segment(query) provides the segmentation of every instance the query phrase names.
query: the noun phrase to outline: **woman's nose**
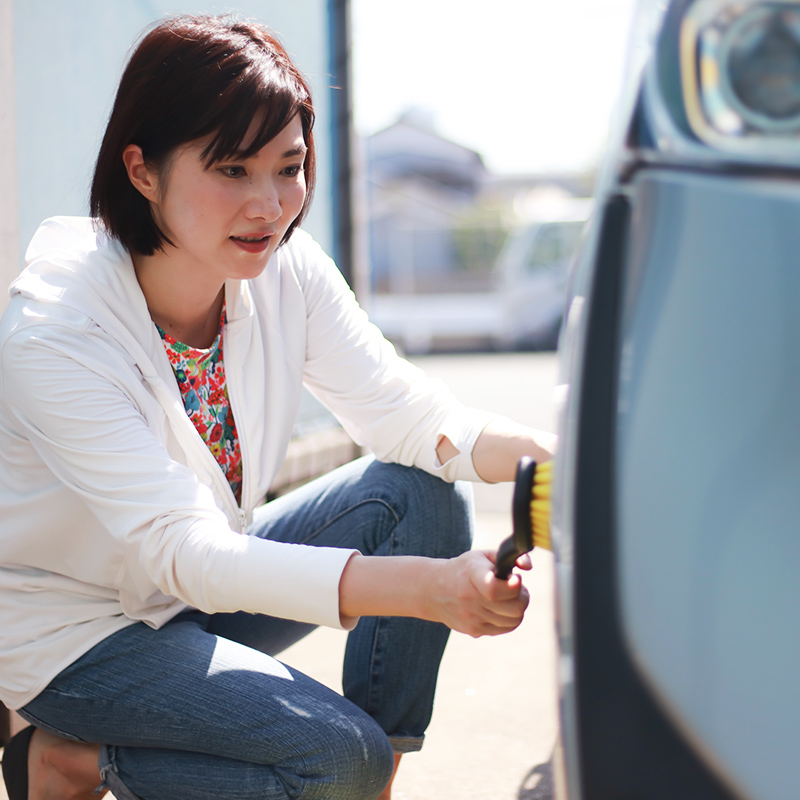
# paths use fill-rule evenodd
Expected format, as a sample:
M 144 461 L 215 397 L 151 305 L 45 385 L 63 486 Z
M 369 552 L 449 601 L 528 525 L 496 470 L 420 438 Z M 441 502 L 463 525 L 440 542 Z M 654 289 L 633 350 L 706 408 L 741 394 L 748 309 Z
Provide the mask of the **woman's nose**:
M 272 181 L 262 181 L 253 183 L 253 190 L 247 202 L 246 213 L 253 218 L 261 218 L 269 222 L 279 219 L 282 212 L 279 194 Z

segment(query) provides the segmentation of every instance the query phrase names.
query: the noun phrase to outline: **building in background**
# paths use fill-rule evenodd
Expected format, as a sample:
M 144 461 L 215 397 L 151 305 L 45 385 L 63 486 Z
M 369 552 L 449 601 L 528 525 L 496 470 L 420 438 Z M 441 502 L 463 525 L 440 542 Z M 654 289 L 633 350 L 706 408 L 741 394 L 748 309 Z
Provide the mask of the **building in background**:
M 551 350 L 556 343 L 566 296 L 567 272 L 582 223 L 587 220 L 589 203 L 573 201 L 590 195 L 595 177 L 590 173 L 492 175 L 479 153 L 438 134 L 431 112 L 416 107 L 403 114 L 394 124 L 369 136 L 364 146 L 371 292 L 367 300 L 368 311 L 387 336 L 406 352 L 426 352 L 432 349 L 454 349 L 526 347 Z
M 432 113 L 416 108 L 407 112 L 394 124 L 370 136 L 366 142 L 369 215 L 369 256 L 373 291 L 381 293 L 410 293 L 434 291 L 451 283 L 459 258 L 457 235 L 460 219 L 476 202 L 488 173 L 479 154 L 439 135 L 434 128 Z

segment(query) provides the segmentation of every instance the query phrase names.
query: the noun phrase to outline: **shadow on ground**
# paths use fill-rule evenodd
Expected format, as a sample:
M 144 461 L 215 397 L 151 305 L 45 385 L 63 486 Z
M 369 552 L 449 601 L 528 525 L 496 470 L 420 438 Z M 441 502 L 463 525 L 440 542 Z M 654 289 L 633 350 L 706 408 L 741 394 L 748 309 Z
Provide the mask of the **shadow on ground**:
M 518 792 L 518 800 L 553 800 L 554 796 L 554 786 L 553 777 L 552 758 L 547 762 L 534 766 L 526 776 Z

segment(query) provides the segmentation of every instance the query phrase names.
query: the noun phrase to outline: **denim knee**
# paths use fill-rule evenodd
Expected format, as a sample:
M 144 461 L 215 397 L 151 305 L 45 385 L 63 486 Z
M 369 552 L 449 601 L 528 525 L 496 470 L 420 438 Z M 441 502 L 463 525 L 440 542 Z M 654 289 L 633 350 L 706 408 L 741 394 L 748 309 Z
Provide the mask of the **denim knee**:
M 450 483 L 419 469 L 395 466 L 391 479 L 405 489 L 405 511 L 402 522 L 405 528 L 412 528 L 418 533 L 416 555 L 443 558 L 455 557 L 470 549 L 472 542 L 474 519 L 472 485 L 464 481 Z
M 266 797 L 301 800 L 373 800 L 379 796 L 391 778 L 394 765 L 393 752 L 387 737 L 374 721 L 361 718 L 343 726 L 341 720 L 322 723 L 317 731 L 318 746 L 291 761 L 271 765 L 221 758 L 200 753 L 162 749 L 101 747 L 99 762 L 103 788 L 109 788 L 119 800 L 138 800 L 142 797 L 167 798 L 178 796 L 206 800 L 235 796 L 239 800 L 262 800 Z
M 450 514 L 455 524 L 442 533 L 449 539 L 448 544 L 451 549 L 451 555 L 456 556 L 470 549 L 472 545 L 474 522 L 474 509 L 473 488 L 471 483 L 464 481 L 459 481 L 452 483 L 441 481 L 445 486 L 445 493 L 451 506 Z
M 391 779 L 394 767 L 394 752 L 387 736 L 374 721 L 370 720 L 367 726 L 354 720 L 349 735 L 335 737 L 337 742 L 330 750 L 330 763 L 323 768 L 324 778 L 308 783 L 309 792 L 301 794 L 311 800 L 351 800 L 355 798 L 377 798 Z

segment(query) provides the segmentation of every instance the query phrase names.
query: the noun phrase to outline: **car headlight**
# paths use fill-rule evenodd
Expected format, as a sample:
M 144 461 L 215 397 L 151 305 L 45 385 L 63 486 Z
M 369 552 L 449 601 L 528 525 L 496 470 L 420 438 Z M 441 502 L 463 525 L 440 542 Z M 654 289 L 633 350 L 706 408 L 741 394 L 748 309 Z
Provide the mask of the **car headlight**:
M 702 140 L 724 150 L 785 155 L 787 150 L 800 153 L 800 0 L 766 2 L 755 0 L 699 0 L 686 14 L 680 30 L 681 78 L 688 121 L 694 133 Z

